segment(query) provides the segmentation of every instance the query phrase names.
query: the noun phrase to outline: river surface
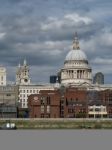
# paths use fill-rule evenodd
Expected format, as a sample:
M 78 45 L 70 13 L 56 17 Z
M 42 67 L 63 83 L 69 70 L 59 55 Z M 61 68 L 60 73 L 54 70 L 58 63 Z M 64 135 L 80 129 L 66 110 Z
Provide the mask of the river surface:
M 0 131 L 0 150 L 112 150 L 112 130 L 87 130 L 81 129 L 83 130 L 26 130 L 4 131 Z

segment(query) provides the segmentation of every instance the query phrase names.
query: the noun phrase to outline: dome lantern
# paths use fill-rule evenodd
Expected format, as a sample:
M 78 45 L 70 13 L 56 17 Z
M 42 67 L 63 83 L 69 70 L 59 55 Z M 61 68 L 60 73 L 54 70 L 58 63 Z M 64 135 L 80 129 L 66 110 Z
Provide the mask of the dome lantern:
M 73 50 L 79 50 L 80 48 L 78 38 L 77 32 L 76 31 L 73 43 Z

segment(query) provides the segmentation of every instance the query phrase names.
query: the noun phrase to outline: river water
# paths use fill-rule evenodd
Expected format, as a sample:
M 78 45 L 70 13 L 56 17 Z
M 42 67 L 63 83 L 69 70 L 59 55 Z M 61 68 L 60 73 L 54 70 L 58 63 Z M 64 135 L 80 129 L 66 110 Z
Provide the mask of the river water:
M 0 133 L 0 150 L 112 150 L 112 130 L 87 130 L 81 129 L 83 130 L 25 130 L 5 131 L 1 130 Z

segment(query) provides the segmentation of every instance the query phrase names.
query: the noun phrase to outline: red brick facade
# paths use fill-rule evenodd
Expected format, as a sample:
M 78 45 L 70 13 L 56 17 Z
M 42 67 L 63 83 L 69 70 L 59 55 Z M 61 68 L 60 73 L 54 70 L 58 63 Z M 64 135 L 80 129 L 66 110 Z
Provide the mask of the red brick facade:
M 108 117 L 108 118 L 112 118 L 112 90 L 108 90 L 110 89 L 103 91 L 101 93 L 103 104 L 104 102 L 107 107 Z
M 87 93 L 85 89 L 67 88 L 63 88 L 63 89 L 51 91 L 47 90 L 43 91 L 40 92 L 40 94 L 30 95 L 28 99 L 29 114 L 30 118 L 61 118 L 67 118 L 82 117 L 86 117 L 87 113 Z
M 89 117 L 88 114 L 88 106 L 96 105 L 97 106 L 102 106 L 100 105 L 106 106 L 106 108 L 108 113 L 107 117 L 112 117 L 112 92 L 111 90 L 99 91 L 87 91 L 86 89 L 82 88 L 67 88 L 63 87 L 61 88 L 53 91 L 47 90 L 41 90 L 39 94 L 31 95 L 30 95 L 28 99 L 29 115 L 30 118 L 80 118 Z
M 60 97 L 58 91 L 51 91 L 47 90 L 49 91 L 41 91 L 40 94 L 30 95 L 28 99 L 29 113 L 30 111 L 29 116 L 31 118 L 59 118 L 60 116 Z

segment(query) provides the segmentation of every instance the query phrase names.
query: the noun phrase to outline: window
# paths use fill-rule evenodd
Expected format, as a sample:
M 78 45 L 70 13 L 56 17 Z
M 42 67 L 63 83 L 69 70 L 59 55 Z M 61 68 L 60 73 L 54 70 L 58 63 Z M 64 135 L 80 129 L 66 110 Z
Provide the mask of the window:
M 41 105 L 44 105 L 44 100 L 41 100 Z
M 47 97 L 47 105 L 50 105 L 50 97 L 51 96 Z
M 76 98 L 76 101 L 78 101 L 78 98 Z
M 41 106 L 41 113 L 44 113 L 44 106 Z
M 68 101 L 66 97 L 66 106 L 68 106 Z
M 64 111 L 61 111 L 60 113 L 61 117 L 64 117 Z
M 68 111 L 68 113 L 73 113 L 74 111 L 74 109 L 73 108 L 69 108 Z
M 1 81 L 3 81 L 3 76 L 1 76 Z
M 47 113 L 46 118 L 50 118 L 50 114 L 48 114 Z
M 44 114 L 41 114 L 41 118 L 44 118 Z
M 47 106 L 47 113 L 50 113 L 50 106 Z
M 23 107 L 25 107 L 25 103 L 23 103 Z
M 64 106 L 62 104 L 61 109 L 62 110 L 64 110 Z
M 95 108 L 96 113 L 97 112 L 100 111 L 100 108 Z
M 11 96 L 11 94 L 9 93 L 7 93 L 6 96 Z
M 112 101 L 112 98 L 110 96 L 109 101 Z
M 89 111 L 93 111 L 93 108 L 90 108 Z
M 45 97 L 41 97 L 41 105 L 44 105 L 45 103 Z

